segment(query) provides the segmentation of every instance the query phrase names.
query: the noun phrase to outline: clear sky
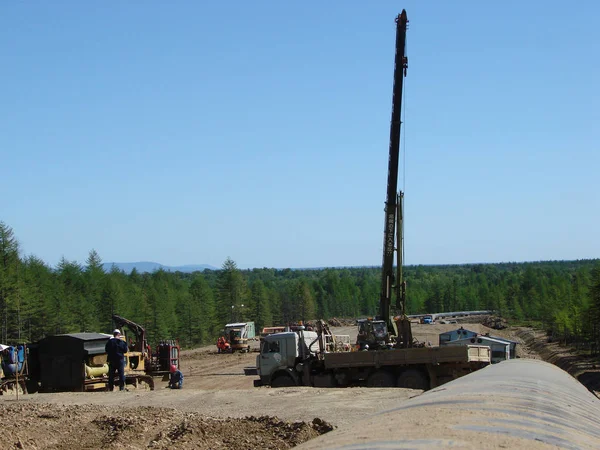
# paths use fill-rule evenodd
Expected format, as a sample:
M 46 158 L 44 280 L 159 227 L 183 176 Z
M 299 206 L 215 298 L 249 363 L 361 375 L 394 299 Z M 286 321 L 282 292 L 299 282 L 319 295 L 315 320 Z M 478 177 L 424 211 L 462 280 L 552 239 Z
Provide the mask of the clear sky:
M 204 264 L 220 266 L 228 255 L 242 267 L 307 267 L 381 264 L 396 16 L 405 7 L 410 21 L 407 40 L 409 66 L 405 86 L 405 165 L 398 185 L 406 190 L 406 264 L 431 264 L 600 258 L 600 111 L 600 2 L 516 1 L 303 1 L 172 2 L 143 0 L 119 2 L 4 0 L 0 2 L 0 219 L 12 227 L 25 254 L 33 254 L 53 265 L 62 257 L 83 263 L 93 247 L 106 262 L 154 261 L 169 265 Z

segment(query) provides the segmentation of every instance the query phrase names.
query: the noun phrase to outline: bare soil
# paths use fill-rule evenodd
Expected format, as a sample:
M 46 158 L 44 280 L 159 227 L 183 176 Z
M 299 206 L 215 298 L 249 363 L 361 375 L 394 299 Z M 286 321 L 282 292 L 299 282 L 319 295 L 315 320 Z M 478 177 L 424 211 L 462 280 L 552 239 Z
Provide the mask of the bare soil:
M 18 402 L 15 395 L 0 395 L 0 423 L 14 425 L 0 427 L 0 448 L 49 449 L 53 450 L 123 448 L 130 449 L 288 449 L 339 426 L 347 425 L 383 409 L 388 409 L 421 392 L 408 389 L 370 389 L 366 388 L 328 389 L 301 387 L 274 389 L 267 387 L 254 388 L 253 381 L 257 376 L 244 376 L 244 367 L 255 366 L 259 341 L 253 341 L 251 353 L 217 354 L 215 345 L 181 352 L 181 368 L 184 374 L 184 390 L 171 390 L 166 388 L 168 382 L 155 378 L 155 391 L 132 389 L 128 391 L 77 393 L 44 393 L 20 395 Z
M 181 367 L 185 377 L 183 391 L 166 389 L 167 383 L 159 378 L 155 379 L 156 390 L 132 390 L 125 392 L 62 393 L 21 395 L 18 401 L 14 395 L 0 395 L 0 423 L 12 425 L 0 427 L 0 448 L 45 449 L 63 450 L 77 448 L 86 449 L 115 448 L 138 449 L 283 449 L 290 448 L 337 427 L 350 425 L 376 412 L 394 408 L 407 399 L 419 395 L 421 391 L 406 389 L 347 388 L 329 389 L 302 387 L 274 389 L 267 387 L 253 388 L 254 376 L 244 376 L 244 367 L 255 366 L 258 342 L 254 340 L 251 353 L 217 354 L 215 345 L 181 352 Z M 518 346 L 519 356 L 545 359 L 535 344 L 541 337 L 533 341 L 520 330 L 493 330 L 479 324 L 462 324 L 466 328 L 483 334 L 488 333 L 513 339 L 526 345 Z M 456 324 L 415 325 L 412 330 L 419 341 L 437 345 L 439 333 L 457 328 Z M 356 325 L 333 328 L 334 334 L 349 334 L 352 340 L 356 340 Z

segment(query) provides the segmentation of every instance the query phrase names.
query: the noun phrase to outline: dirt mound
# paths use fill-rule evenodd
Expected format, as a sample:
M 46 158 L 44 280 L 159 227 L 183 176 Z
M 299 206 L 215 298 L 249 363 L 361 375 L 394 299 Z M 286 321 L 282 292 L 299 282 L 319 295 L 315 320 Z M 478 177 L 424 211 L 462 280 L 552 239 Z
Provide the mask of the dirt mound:
M 506 320 L 506 319 L 496 316 L 485 316 L 485 317 L 482 323 L 484 326 L 497 330 L 502 330 L 508 328 L 508 324 Z
M 596 357 L 584 356 L 577 353 L 574 349 L 552 342 L 548 342 L 548 337 L 546 333 L 538 330 L 534 330 L 527 328 L 517 329 L 516 333 L 530 350 L 536 352 L 540 358 L 557 366 L 566 371 L 581 382 L 585 386 L 598 397 L 600 398 L 600 360 Z
M 0 421 L 5 424 L 11 423 L 15 426 L 0 428 L 0 447 L 5 448 L 26 448 L 63 450 L 75 448 L 84 449 L 122 448 L 135 449 L 288 449 L 332 430 L 333 426 L 317 418 L 310 422 L 288 422 L 269 416 L 217 419 L 207 417 L 195 412 L 185 412 L 164 408 L 145 407 L 127 408 L 112 408 L 88 405 L 74 405 L 70 406 L 14 402 L 0 409 Z

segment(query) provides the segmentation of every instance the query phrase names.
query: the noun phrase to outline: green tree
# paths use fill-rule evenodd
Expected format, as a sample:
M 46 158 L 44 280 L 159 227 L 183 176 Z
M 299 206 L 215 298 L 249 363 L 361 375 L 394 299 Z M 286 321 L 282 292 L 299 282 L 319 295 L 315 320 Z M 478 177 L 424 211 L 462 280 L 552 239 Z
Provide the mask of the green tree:
M 19 338 L 21 327 L 20 313 L 19 270 L 20 261 L 19 256 L 19 245 L 17 240 L 11 227 L 0 221 L 0 305 L 1 335 L 3 342 L 7 342 Z
M 190 317 L 186 317 L 185 321 L 188 334 L 194 334 L 196 338 L 195 342 L 205 342 L 210 339 L 214 339 L 218 327 L 213 293 L 205 278 L 200 274 L 195 274 L 190 287 L 190 304 L 188 313 Z
M 309 284 L 306 279 L 301 279 L 296 283 L 294 295 L 295 304 L 297 307 L 295 312 L 296 318 L 303 321 L 311 320 L 315 319 L 315 314 L 316 310 L 314 297 L 311 291 Z
M 27 304 L 26 310 L 23 315 L 24 333 L 22 340 L 29 342 L 34 342 L 47 335 L 53 332 L 50 325 L 51 309 L 57 290 L 57 281 L 56 277 L 48 266 L 40 259 L 34 256 L 30 256 L 25 259 L 22 272 L 23 276 L 24 292 L 23 297 Z
M 53 313 L 51 319 L 54 326 L 55 333 L 65 333 L 85 331 L 87 328 L 87 315 L 85 311 L 85 282 L 83 278 L 81 265 L 73 261 L 69 261 L 62 257 L 57 267 L 58 281 L 59 286 L 54 298 Z
M 272 323 L 271 309 L 268 294 L 263 281 L 259 279 L 254 282 L 251 287 L 251 303 L 253 311 L 252 312 L 252 318 L 255 322 L 256 327 L 259 331 L 264 327 Z
M 246 282 L 241 272 L 234 261 L 228 257 L 222 266 L 222 269 L 218 276 L 217 284 L 218 292 L 218 298 L 217 317 L 222 325 L 231 321 L 243 320 L 243 313 L 242 308 L 247 289 Z

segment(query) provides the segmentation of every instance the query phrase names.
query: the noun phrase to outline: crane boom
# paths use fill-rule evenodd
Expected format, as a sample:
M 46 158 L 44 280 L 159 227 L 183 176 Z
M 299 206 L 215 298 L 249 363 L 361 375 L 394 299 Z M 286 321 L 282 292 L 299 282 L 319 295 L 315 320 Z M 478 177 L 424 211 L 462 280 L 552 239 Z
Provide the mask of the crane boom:
M 397 216 L 398 212 L 397 191 L 400 141 L 401 123 L 401 113 L 403 82 L 407 67 L 407 58 L 405 54 L 406 33 L 408 21 L 406 12 L 404 9 L 396 19 L 396 38 L 393 93 L 390 132 L 387 192 L 385 207 L 385 216 L 383 250 L 382 275 L 379 318 L 387 324 L 388 330 L 394 330 L 394 324 L 391 319 L 390 307 L 394 280 L 394 270 L 393 270 L 396 234 Z M 401 279 L 396 281 L 400 283 Z

